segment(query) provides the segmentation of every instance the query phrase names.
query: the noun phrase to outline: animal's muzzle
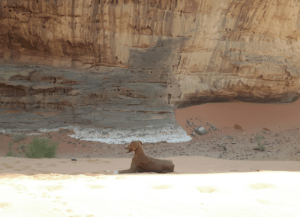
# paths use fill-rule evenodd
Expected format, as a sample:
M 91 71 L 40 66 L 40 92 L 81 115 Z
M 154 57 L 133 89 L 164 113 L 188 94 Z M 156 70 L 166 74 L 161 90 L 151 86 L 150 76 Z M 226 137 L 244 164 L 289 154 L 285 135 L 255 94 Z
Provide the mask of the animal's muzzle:
M 127 152 L 128 153 L 129 153 L 134 150 L 130 148 L 129 148 Z

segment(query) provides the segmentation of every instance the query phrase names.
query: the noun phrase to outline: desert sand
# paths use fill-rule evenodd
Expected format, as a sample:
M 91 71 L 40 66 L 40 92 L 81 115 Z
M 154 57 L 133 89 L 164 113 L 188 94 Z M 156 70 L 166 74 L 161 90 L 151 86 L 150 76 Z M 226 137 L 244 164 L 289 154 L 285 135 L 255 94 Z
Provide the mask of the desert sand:
M 24 140 L 13 143 L 12 150 L 22 157 L 4 157 L 8 150 L 8 144 L 13 140 L 11 134 L 4 133 L 0 134 L 1 143 L 0 150 L 0 216 L 70 216 L 172 216 L 292 216 L 300 216 L 299 202 L 300 198 L 300 147 L 299 143 L 300 101 L 287 104 L 255 104 L 237 102 L 229 103 L 213 103 L 176 110 L 176 119 L 189 135 L 195 127 L 187 124 L 187 119 L 198 126 L 203 126 L 209 131 L 205 136 L 195 135 L 191 141 L 183 143 L 144 143 L 144 149 L 146 154 L 152 157 L 170 159 L 175 163 L 175 172 L 168 174 L 149 173 L 126 175 L 115 174 L 114 171 L 129 168 L 133 154 L 126 153 L 123 145 L 83 141 L 68 137 L 74 132 L 63 129 L 57 132 L 39 133 L 39 137 L 46 137 L 59 142 L 57 158 L 49 159 L 27 159 L 19 148 L 20 144 L 29 144 L 35 135 L 26 135 Z M 256 132 L 266 138 L 262 141 L 266 149 L 265 151 L 254 150 L 257 145 L 255 138 Z M 215 132 L 207 123 L 216 127 Z

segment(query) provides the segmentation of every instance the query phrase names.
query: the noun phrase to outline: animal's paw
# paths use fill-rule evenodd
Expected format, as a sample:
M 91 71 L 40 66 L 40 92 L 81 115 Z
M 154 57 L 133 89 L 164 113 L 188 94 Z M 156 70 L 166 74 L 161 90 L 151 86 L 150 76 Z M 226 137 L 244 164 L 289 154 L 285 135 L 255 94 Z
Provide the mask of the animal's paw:
M 119 174 L 119 172 L 118 171 L 114 171 L 115 174 Z

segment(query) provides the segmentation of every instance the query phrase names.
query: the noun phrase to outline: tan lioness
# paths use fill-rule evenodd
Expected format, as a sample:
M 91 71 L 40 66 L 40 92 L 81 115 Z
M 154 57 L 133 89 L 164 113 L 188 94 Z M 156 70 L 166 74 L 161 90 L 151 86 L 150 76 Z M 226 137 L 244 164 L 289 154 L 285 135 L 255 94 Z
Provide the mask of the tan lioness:
M 174 170 L 174 165 L 172 161 L 171 160 L 167 160 L 155 159 L 145 155 L 142 145 L 142 141 L 132 141 L 126 148 L 124 148 L 128 150 L 127 154 L 135 150 L 135 154 L 132 160 L 131 166 L 130 169 L 126 170 L 121 170 L 117 172 L 119 173 L 128 173 L 145 172 L 149 172 L 164 173 L 173 172 Z

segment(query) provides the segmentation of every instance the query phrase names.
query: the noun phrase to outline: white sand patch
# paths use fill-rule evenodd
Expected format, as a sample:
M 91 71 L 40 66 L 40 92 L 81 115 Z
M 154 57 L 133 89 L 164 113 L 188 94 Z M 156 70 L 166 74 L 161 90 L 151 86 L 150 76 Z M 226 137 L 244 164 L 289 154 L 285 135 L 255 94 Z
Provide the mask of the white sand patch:
M 133 130 L 129 130 L 121 129 L 123 130 L 111 129 L 95 129 L 89 128 L 91 129 L 76 127 L 71 127 L 75 131 L 75 135 L 71 135 L 69 136 L 81 140 L 92 141 L 98 141 L 110 144 L 125 144 L 135 140 L 139 140 L 146 143 L 146 142 L 151 143 L 161 142 L 165 141 L 169 143 L 173 143 L 186 142 L 193 139 L 185 133 L 187 132 L 179 126 L 172 125 L 168 123 L 165 127 L 161 128 L 154 127 L 152 126 L 148 126 L 147 129 Z
M 145 129 L 134 130 L 118 129 L 103 129 L 87 128 L 83 128 L 76 126 L 62 127 L 58 128 L 48 129 L 43 128 L 38 130 L 40 132 L 48 132 L 59 131 L 59 129 L 70 129 L 74 130 L 75 134 L 69 136 L 80 140 L 91 141 L 97 141 L 106 143 L 111 144 L 125 144 L 135 140 L 139 140 L 143 142 L 147 142 L 151 143 L 162 142 L 174 143 L 185 142 L 192 140 L 192 138 L 185 133 L 187 132 L 180 127 L 170 124 L 165 124 L 167 126 L 160 128 L 153 126 L 149 126 Z M 12 134 L 19 131 L 25 132 L 30 130 L 26 129 L 18 130 L 14 130 L 0 129 L 0 133 Z M 27 133 L 27 135 L 40 135 L 37 133 Z
M 0 216 L 12 217 L 17 216 L 27 217 L 80 216 L 102 216 L 111 217 L 115 216 L 150 217 L 156 216 L 161 217 L 203 216 L 208 217 L 267 217 L 293 217 L 300 216 L 299 202 L 300 198 L 300 190 L 299 186 L 300 178 L 300 172 L 261 172 L 255 173 L 213 174 L 179 175 L 110 175 L 91 177 L 82 175 L 72 176 L 65 180 L 41 180 L 36 180 L 32 177 L 8 178 L 0 179 Z
M 40 135 L 40 133 L 26 133 L 27 132 L 32 132 L 32 130 L 28 129 L 0 129 L 0 133 L 7 134 L 12 134 L 20 132 L 25 132 L 26 134 L 27 135 Z M 70 127 L 61 127 L 57 128 L 49 129 L 42 128 L 37 131 L 44 133 L 45 132 L 56 132 L 60 130 L 58 129 L 72 129 L 72 127 L 68 126 Z
M 61 127 L 63 128 L 59 128 L 47 129 L 43 128 L 38 130 L 38 131 L 43 132 L 58 132 L 59 130 L 60 129 L 69 129 L 69 127 Z
M 43 135 L 40 133 L 27 133 L 25 134 L 30 136 L 31 135 Z
M 12 130 L 8 129 L 0 129 L 0 133 L 5 134 L 10 134 L 26 131 L 28 131 L 28 129 L 16 129 Z

